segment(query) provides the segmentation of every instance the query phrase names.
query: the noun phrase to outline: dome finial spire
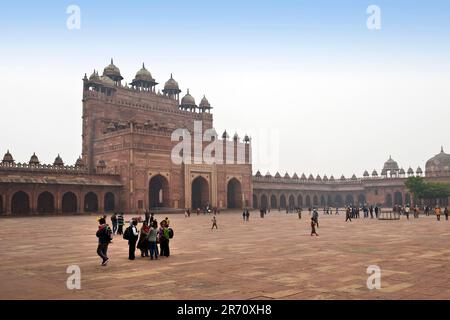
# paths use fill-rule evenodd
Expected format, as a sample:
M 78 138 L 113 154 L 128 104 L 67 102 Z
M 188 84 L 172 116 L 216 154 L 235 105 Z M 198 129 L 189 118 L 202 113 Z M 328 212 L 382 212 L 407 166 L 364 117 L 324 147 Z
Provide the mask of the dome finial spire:
M 169 79 L 173 79 L 173 74 L 171 72 L 170 76 L 171 78 Z
M 113 58 L 111 58 L 111 66 L 113 63 Z
M 441 153 L 444 153 L 444 149 L 442 145 L 441 148 Z

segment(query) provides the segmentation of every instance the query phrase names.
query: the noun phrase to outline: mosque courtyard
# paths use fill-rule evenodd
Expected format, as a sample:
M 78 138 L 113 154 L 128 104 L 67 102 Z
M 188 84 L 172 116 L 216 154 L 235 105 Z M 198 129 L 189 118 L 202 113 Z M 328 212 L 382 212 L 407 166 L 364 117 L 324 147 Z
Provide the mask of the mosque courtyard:
M 418 219 L 387 221 L 356 219 L 351 223 L 345 223 L 345 215 L 324 216 L 320 211 L 318 237 L 310 237 L 310 221 L 308 212 L 303 212 L 303 220 L 296 215 L 272 210 L 263 220 L 257 211 L 252 211 L 249 222 L 243 222 L 240 212 L 222 212 L 217 218 L 219 230 L 210 230 L 212 216 L 194 214 L 189 219 L 180 214 L 169 216 L 175 235 L 170 244 L 172 256 L 154 261 L 144 258 L 136 251 L 136 261 L 128 261 L 128 243 L 117 235 L 109 249 L 110 262 L 107 267 L 100 266 L 101 259 L 96 255 L 97 241 L 95 234 L 97 226 L 96 216 L 37 217 L 0 218 L 0 299 L 212 299 L 216 300 L 241 299 L 450 299 L 450 275 L 448 271 L 450 258 L 450 221 L 436 221 L 435 217 L 422 216 Z M 72 265 L 80 266 L 81 273 L 81 290 L 67 290 L 67 268 Z M 366 283 L 369 276 L 366 268 L 376 264 L 381 270 L 381 289 L 369 290 Z M 158 222 L 166 216 L 156 215 Z

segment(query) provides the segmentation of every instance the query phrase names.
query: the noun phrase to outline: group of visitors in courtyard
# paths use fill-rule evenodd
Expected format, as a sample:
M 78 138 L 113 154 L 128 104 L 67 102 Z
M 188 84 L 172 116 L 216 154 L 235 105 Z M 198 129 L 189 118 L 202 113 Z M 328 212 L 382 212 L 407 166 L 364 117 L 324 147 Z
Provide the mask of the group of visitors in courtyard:
M 142 258 L 148 257 L 152 260 L 156 260 L 160 257 L 170 257 L 170 239 L 173 238 L 174 232 L 170 225 L 170 219 L 167 217 L 159 223 L 155 218 L 153 213 L 146 212 L 143 221 L 141 217 L 132 218 L 129 222 L 129 226 L 123 231 L 124 220 L 123 213 L 115 213 L 111 216 L 112 230 L 106 222 L 107 216 L 105 215 L 98 219 L 99 225 L 96 235 L 98 239 L 97 253 L 102 260 L 101 266 L 106 266 L 109 260 L 107 253 L 109 244 L 111 243 L 115 235 L 122 235 L 123 239 L 128 240 L 128 260 L 135 260 L 135 255 L 136 249 L 140 250 Z M 142 223 L 141 229 L 138 229 L 138 223 Z

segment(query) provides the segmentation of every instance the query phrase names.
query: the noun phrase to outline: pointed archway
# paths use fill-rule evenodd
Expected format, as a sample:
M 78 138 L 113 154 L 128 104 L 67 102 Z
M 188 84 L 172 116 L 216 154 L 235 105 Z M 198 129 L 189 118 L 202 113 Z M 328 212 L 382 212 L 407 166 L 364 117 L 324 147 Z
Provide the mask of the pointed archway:
M 227 187 L 227 207 L 228 209 L 237 208 L 242 208 L 242 191 L 241 184 L 239 180 L 235 178 L 233 178 L 228 182 Z
M 78 207 L 77 202 L 78 202 L 77 197 L 73 192 L 67 192 L 63 195 L 62 200 L 62 212 L 65 213 L 75 213 L 78 211 Z
M 115 210 L 115 197 L 113 193 L 109 192 L 105 194 L 104 199 L 104 208 L 105 212 L 111 212 Z
M 205 208 L 206 206 L 210 204 L 209 184 L 207 180 L 203 177 L 199 176 L 199 177 L 195 178 L 192 183 L 192 195 L 191 193 L 192 201 L 192 208 L 195 209 L 200 208 Z
M 37 209 L 38 213 L 54 213 L 55 211 L 54 195 L 49 192 L 46 191 L 39 194 L 38 199 Z
M 168 181 L 164 176 L 160 175 L 156 175 L 150 179 L 149 184 L 149 208 L 159 208 L 163 207 L 168 208 L 170 207 L 169 189 L 169 185 Z
M 11 201 L 11 210 L 12 214 L 30 214 L 30 203 L 28 194 L 22 191 L 19 191 L 14 194 Z
M 90 192 L 85 195 L 85 199 L 84 210 L 86 212 L 94 212 L 98 211 L 98 199 L 97 194 L 94 193 L 94 192 Z

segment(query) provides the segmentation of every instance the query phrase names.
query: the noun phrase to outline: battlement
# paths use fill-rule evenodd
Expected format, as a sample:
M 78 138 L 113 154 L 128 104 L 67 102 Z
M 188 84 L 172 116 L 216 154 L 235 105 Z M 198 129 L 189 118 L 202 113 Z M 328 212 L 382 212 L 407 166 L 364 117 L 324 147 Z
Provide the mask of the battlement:
M 88 173 L 88 169 L 86 167 L 68 166 L 64 165 L 62 166 L 47 164 L 43 164 L 13 163 L 0 163 L 0 171 L 15 172 L 36 172 L 56 174 L 84 175 Z M 97 175 L 104 175 L 113 176 L 117 174 L 105 168 L 106 169 L 99 169 L 94 173 Z

